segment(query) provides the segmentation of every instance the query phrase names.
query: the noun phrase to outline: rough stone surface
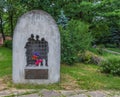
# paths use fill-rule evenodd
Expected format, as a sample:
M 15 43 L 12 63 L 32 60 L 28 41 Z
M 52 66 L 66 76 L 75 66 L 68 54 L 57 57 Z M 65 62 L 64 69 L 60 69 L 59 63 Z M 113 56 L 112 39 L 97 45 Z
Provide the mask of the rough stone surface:
M 93 91 L 77 90 L 68 90 L 70 91 L 66 90 L 68 91 L 64 90 L 49 90 L 45 89 L 39 90 L 29 89 L 25 90 L 27 89 L 24 90 L 20 89 L 21 90 L 17 89 L 6 89 L 8 90 L 4 90 L 0 91 L 0 97 L 120 97 L 120 91 Z
M 68 97 L 69 96 L 76 95 L 76 92 L 71 90 L 67 91 L 62 91 L 64 90 L 60 91 L 61 95 L 62 93 L 63 95 Z
M 37 94 L 30 94 L 26 95 L 18 96 L 19 97 L 41 97 Z
M 91 96 L 89 97 L 106 97 L 106 96 L 103 92 L 97 91 L 93 91 L 95 92 L 90 92 L 86 93 Z
M 69 97 L 89 97 L 87 95 L 83 94 L 76 94 L 78 95 L 68 96 Z
M 21 95 L 27 92 L 27 93 L 30 92 L 28 93 L 33 93 L 35 91 L 33 90 L 29 90 L 25 89 L 27 90 L 23 90 L 12 89 L 8 89 L 0 91 L 0 97 L 4 97 L 14 95 L 18 96 L 16 95 Z
M 43 11 L 39 10 L 34 10 L 27 13 L 20 17 L 17 23 L 16 27 L 14 31 L 13 42 L 13 76 L 13 82 L 16 83 L 30 83 L 43 84 L 54 83 L 59 81 L 60 77 L 60 34 L 57 26 L 53 18 L 47 13 Z M 25 79 L 25 72 L 24 70 L 27 63 L 26 61 L 26 57 L 25 52 L 26 52 L 25 45 L 27 41 L 31 34 L 38 35 L 40 36 L 40 39 L 44 37 L 46 41 L 48 41 L 49 48 L 48 59 L 48 79 L 29 79 Z M 37 69 L 43 69 L 46 67 L 39 67 Z
M 43 97 L 61 97 L 61 94 L 56 91 L 50 90 L 44 90 L 40 92 L 40 96 Z

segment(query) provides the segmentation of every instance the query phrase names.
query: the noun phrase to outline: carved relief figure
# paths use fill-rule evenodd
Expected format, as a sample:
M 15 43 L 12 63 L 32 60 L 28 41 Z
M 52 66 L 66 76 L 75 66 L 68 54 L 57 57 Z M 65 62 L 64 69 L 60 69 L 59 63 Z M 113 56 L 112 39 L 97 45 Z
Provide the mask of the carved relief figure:
M 43 61 L 45 61 L 44 65 L 47 66 L 48 66 L 48 54 L 49 50 L 48 43 L 43 37 L 40 41 L 39 38 L 39 37 L 40 36 L 36 35 L 36 39 L 34 39 L 34 35 L 32 33 L 30 38 L 28 38 L 28 42 L 27 42 L 25 47 L 26 49 L 26 53 L 27 65 L 25 66 L 36 66 L 40 65 L 43 66 Z

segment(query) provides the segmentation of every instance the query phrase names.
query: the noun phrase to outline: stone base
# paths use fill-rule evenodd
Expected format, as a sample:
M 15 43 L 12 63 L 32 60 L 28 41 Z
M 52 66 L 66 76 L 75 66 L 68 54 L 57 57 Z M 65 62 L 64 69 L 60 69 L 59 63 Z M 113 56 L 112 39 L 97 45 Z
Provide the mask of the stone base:
M 48 69 L 25 69 L 25 79 L 48 79 Z

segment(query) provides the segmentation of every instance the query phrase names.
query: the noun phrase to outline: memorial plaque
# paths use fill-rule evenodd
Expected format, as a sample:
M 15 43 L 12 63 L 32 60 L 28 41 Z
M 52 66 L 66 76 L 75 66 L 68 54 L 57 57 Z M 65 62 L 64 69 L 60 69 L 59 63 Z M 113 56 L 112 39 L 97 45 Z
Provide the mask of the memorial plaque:
M 25 69 L 25 79 L 48 79 L 48 69 Z

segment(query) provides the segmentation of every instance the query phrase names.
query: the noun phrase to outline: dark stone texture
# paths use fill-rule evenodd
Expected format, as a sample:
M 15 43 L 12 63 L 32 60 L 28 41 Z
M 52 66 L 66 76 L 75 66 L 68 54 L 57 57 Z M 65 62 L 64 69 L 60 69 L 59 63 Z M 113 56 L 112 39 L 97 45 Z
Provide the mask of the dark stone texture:
M 48 79 L 48 69 L 25 69 L 25 79 Z

